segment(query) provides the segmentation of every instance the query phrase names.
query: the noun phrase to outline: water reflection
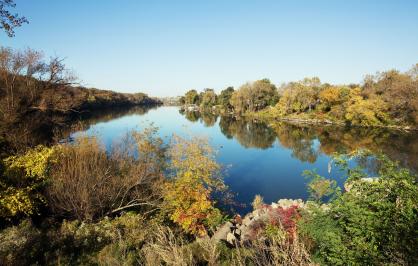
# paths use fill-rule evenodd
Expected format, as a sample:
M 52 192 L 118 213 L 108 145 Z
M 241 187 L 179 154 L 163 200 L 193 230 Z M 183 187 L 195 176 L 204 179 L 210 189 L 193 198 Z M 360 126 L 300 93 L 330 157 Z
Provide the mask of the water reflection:
M 418 134 L 415 132 L 407 132 L 378 128 L 343 127 L 331 125 L 301 125 L 282 122 L 278 122 L 269 126 L 262 122 L 227 116 L 219 117 L 219 127 L 221 132 L 229 139 L 235 138 L 243 147 L 250 148 L 266 149 L 272 147 L 276 139 L 282 147 L 291 150 L 292 156 L 303 162 L 315 163 L 321 154 L 330 155 L 337 153 L 347 154 L 358 149 L 367 149 L 375 153 L 380 152 L 386 154 L 391 159 L 399 161 L 404 166 L 416 171 L 418 168 Z M 187 112 L 183 114 L 190 121 L 196 122 L 200 120 L 207 126 L 214 126 L 218 118 L 216 115 L 196 112 Z
M 7 148 L 16 151 L 24 150 L 28 147 L 33 147 L 37 145 L 50 145 L 60 139 L 67 138 L 73 131 L 85 130 L 100 122 L 105 122 L 129 115 L 137 114 L 142 116 L 150 110 L 157 107 L 137 107 L 117 107 L 90 112 L 75 112 L 70 115 L 66 115 L 52 112 L 32 112 L 28 113 L 17 122 L 12 124 L 1 123 L 0 128 L 0 135 L 6 142 Z
M 159 135 L 168 142 L 173 133 L 182 136 L 198 135 L 209 137 L 211 143 L 218 152 L 217 161 L 226 168 L 225 175 L 225 182 L 236 196 L 234 200 L 247 206 L 237 210 L 242 213 L 250 212 L 252 199 L 257 194 L 263 195 L 266 202 L 272 202 L 282 198 L 297 198 L 306 199 L 308 195 L 306 188 L 306 180 L 302 175 L 303 171 L 309 169 L 316 169 L 319 175 L 340 180 L 344 178 L 341 172 L 335 171 L 328 172 L 328 164 L 331 160 L 330 155 L 336 152 L 343 153 L 349 153 L 359 148 L 369 149 L 373 152 L 383 152 L 393 159 L 400 161 L 405 166 L 417 170 L 418 134 L 380 129 L 352 128 L 329 126 L 298 125 L 286 123 L 277 123 L 269 125 L 258 121 L 237 117 L 218 116 L 214 114 L 201 114 L 197 112 L 180 113 L 177 107 L 161 107 L 151 111 L 141 109 L 111 110 L 107 113 L 93 114 L 83 122 L 88 126 L 87 134 L 95 134 L 108 147 L 132 130 L 140 130 L 151 122 L 159 128 Z M 378 165 L 372 160 L 352 161 L 352 163 L 366 166 L 371 175 Z
M 222 133 L 229 138 L 234 138 L 243 146 L 247 148 L 253 148 L 266 149 L 272 147 L 273 144 L 276 138 L 275 132 L 264 124 L 253 121 L 247 121 L 242 118 L 239 119 L 231 117 L 221 117 L 220 119 L 219 126 Z

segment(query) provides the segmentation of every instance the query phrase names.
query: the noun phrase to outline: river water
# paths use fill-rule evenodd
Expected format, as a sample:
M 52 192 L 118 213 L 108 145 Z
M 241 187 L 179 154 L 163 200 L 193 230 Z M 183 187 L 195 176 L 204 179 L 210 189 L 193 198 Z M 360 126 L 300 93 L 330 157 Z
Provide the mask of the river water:
M 88 128 L 83 132 L 92 135 L 96 135 L 108 148 L 115 142 L 132 130 L 140 130 L 152 124 L 158 127 L 160 136 L 167 142 L 173 134 L 187 137 L 195 135 L 207 137 L 217 152 L 217 160 L 224 168 L 225 182 L 235 196 L 235 201 L 244 205 L 236 209 L 240 212 L 245 212 L 252 208 L 250 204 L 256 194 L 262 195 L 267 204 L 282 198 L 305 199 L 309 196 L 306 189 L 307 180 L 302 174 L 304 170 L 310 170 L 315 169 L 320 174 L 327 177 L 338 178 L 341 174 L 337 171 L 328 172 L 328 165 L 334 152 L 347 153 L 359 148 L 368 149 L 374 152 L 383 152 L 391 158 L 400 161 L 402 165 L 416 171 L 418 167 L 418 136 L 416 132 L 409 133 L 379 129 L 353 128 L 345 128 L 330 126 L 295 125 L 282 123 L 271 125 L 255 121 L 250 121 L 228 117 L 220 117 L 208 114 L 202 116 L 198 113 L 181 114 L 178 107 L 161 107 L 148 110 L 137 108 L 127 111 L 108 112 L 105 116 L 86 121 Z M 82 132 L 73 132 L 72 137 L 76 136 Z

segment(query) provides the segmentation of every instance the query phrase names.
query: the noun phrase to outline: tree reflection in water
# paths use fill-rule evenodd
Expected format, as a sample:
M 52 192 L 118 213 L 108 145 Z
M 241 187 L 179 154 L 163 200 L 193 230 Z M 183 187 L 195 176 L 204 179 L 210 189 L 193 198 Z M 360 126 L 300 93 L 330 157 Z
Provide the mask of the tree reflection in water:
M 415 171 L 418 171 L 418 134 L 415 132 L 403 132 L 394 130 L 379 128 L 349 127 L 344 127 L 332 125 L 301 125 L 282 122 L 278 122 L 269 126 L 264 123 L 239 117 L 222 116 L 219 120 L 219 126 L 222 133 L 229 139 L 233 138 L 237 140 L 243 147 L 265 149 L 273 147 L 274 142 L 277 140 L 280 145 L 292 151 L 292 156 L 303 162 L 307 162 L 314 163 L 321 154 L 330 155 L 336 153 L 347 154 L 359 149 L 367 149 L 374 153 L 384 153 L 391 159 L 399 161 L 403 167 L 407 167 Z M 201 120 L 207 126 L 214 126 L 217 120 L 217 116 L 213 114 L 208 114 L 196 112 L 189 114 L 186 111 L 185 116 L 188 120 L 193 121 Z M 357 162 L 372 171 L 378 166 L 371 160 Z
M 153 107 L 133 106 L 135 107 L 115 107 L 89 112 L 85 112 L 79 113 L 75 112 L 70 115 L 51 112 L 32 112 L 25 115 L 18 123 L 12 124 L 0 124 L 0 140 L 2 139 L 7 143 L 3 146 L 14 151 L 24 150 L 28 147 L 33 147 L 37 145 L 49 145 L 53 143 L 58 139 L 67 138 L 71 132 L 78 130 L 86 130 L 90 127 L 100 122 L 107 122 L 124 116 L 136 114 L 142 115 L 148 113 L 146 112 L 157 107 Z

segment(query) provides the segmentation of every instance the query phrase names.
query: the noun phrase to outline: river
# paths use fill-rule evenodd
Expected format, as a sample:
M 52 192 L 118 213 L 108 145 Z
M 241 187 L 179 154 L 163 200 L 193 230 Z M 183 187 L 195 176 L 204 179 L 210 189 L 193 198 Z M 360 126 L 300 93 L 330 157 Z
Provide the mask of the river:
M 306 189 L 307 180 L 302 174 L 304 170 L 316 169 L 318 173 L 326 177 L 339 178 L 341 174 L 337 171 L 328 172 L 328 165 L 334 152 L 347 153 L 359 148 L 365 148 L 375 152 L 382 152 L 414 171 L 418 170 L 418 136 L 416 132 L 408 133 L 381 129 L 361 128 L 346 128 L 329 125 L 325 126 L 299 125 L 280 123 L 270 125 L 260 122 L 228 117 L 221 117 L 209 114 L 203 116 L 198 113 L 180 113 L 178 107 L 161 107 L 148 110 L 137 108 L 129 111 L 116 113 L 108 112 L 106 116 L 86 121 L 88 127 L 82 132 L 92 135 L 97 135 L 107 148 L 132 130 L 140 130 L 152 124 L 158 127 L 160 136 L 168 142 L 173 134 L 188 137 L 195 135 L 207 137 L 217 152 L 217 161 L 222 164 L 226 183 L 235 197 L 236 202 L 244 205 L 236 208 L 239 212 L 243 213 L 251 209 L 251 202 L 256 194 L 262 195 L 266 203 L 270 203 L 282 198 L 305 199 L 309 196 Z M 81 131 L 71 133 L 71 137 L 76 137 Z

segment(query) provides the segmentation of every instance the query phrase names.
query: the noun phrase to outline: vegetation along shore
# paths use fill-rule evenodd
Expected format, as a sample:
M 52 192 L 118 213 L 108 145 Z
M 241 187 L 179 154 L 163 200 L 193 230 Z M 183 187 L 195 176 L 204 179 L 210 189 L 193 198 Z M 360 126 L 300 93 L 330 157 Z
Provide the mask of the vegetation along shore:
M 47 57 L 38 50 L 0 47 L 0 266 L 41 265 L 220 265 L 418 265 L 418 137 L 418 63 L 406 72 L 391 70 L 367 76 L 361 84 L 337 85 L 323 83 L 315 77 L 276 86 L 268 78 L 246 83 L 237 89 L 228 87 L 217 94 L 214 89 L 190 90 L 183 96 L 154 98 L 144 93 L 124 93 L 85 87 L 59 56 Z M 391 45 L 416 44 L 416 39 L 401 40 L 404 21 L 416 27 L 406 8 L 381 16 L 375 11 L 388 4 L 356 6 L 353 13 L 347 5 L 327 15 L 321 13 L 337 3 L 316 1 L 311 10 L 305 8 L 311 1 L 289 7 L 285 0 L 278 7 L 271 1 L 240 1 L 240 8 L 232 7 L 232 1 L 205 2 L 181 4 L 156 4 L 145 1 L 125 1 L 123 5 L 109 1 L 67 1 L 20 1 L 26 11 L 39 20 L 27 37 L 36 44 L 66 47 L 67 51 L 76 51 L 75 61 L 82 65 L 89 59 L 94 67 L 100 68 L 86 51 L 95 51 L 106 64 L 107 73 L 122 73 L 120 89 L 150 79 L 155 87 L 179 86 L 181 73 L 186 73 L 188 85 L 223 79 L 220 70 L 233 69 L 228 75 L 250 73 L 241 65 L 277 70 L 275 61 L 291 58 L 293 65 L 301 66 L 297 59 L 315 62 L 315 71 L 323 59 L 322 48 L 332 59 L 332 50 L 322 43 L 341 38 L 316 30 L 325 17 L 326 27 L 344 33 L 344 53 L 378 35 L 378 45 L 384 52 L 385 40 L 379 35 L 388 33 Z M 14 12 L 14 0 L 0 0 L 0 30 L 13 38 L 16 29 L 28 23 L 28 19 Z M 356 21 L 356 34 L 350 37 L 350 23 L 340 29 L 328 26 L 343 20 Z M 373 18 L 373 33 L 358 42 L 359 32 Z M 183 123 L 193 127 L 189 134 L 173 130 L 184 127 Z M 383 23 L 392 22 L 397 19 L 394 33 Z M 145 126 L 139 123 L 146 113 L 151 120 Z M 98 124 L 105 129 L 99 132 L 87 129 Z M 209 132 L 208 139 L 192 132 Z M 129 70 L 141 72 L 143 78 L 139 79 Z M 356 60 L 347 57 L 342 61 L 348 65 Z M 100 78 L 111 84 L 109 77 L 101 73 Z M 362 10 L 368 15 L 357 19 Z M 84 33 L 83 39 L 70 39 Z M 302 32 L 304 21 L 309 31 Z M 182 65 L 189 60 L 194 67 Z M 236 184 L 241 194 L 231 188 Z M 376 25 L 385 30 L 375 32 Z M 226 163 L 230 159 L 234 159 L 235 165 Z M 180 106 L 158 107 L 163 104 Z M 148 72 L 158 68 L 158 74 Z M 322 19 L 314 19 L 318 12 Z M 21 46 L 25 38 L 17 40 Z M 297 32 L 286 32 L 289 27 Z M 248 197 L 245 202 L 236 199 Z M 322 59 L 314 60 L 317 53 Z M 292 66 L 280 61 L 287 68 Z
M 288 121 L 300 123 L 324 123 L 353 126 L 376 127 L 387 127 L 396 129 L 413 130 L 418 130 L 418 65 L 414 65 L 409 71 L 403 73 L 396 70 L 391 70 L 373 75 L 367 75 L 362 84 L 336 85 L 321 83 L 319 78 L 306 78 L 300 81 L 285 83 L 278 87 L 271 83 L 269 79 L 264 79 L 244 84 L 236 90 L 232 87 L 228 87 L 217 95 L 213 89 L 206 89 L 200 93 L 195 90 L 189 90 L 180 100 L 184 110 L 194 111 L 199 110 L 203 112 L 213 112 L 238 116 L 246 116 L 271 122 L 278 121 Z

